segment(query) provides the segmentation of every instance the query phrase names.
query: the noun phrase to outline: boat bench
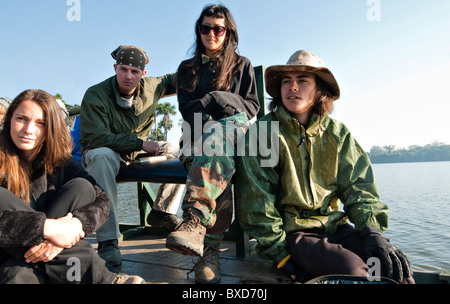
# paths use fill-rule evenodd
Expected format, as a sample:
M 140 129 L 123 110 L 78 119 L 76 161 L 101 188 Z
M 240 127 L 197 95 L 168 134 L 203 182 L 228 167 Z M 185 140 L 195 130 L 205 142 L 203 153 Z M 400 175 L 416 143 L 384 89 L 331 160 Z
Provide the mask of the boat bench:
M 129 225 L 121 224 L 121 231 L 123 239 L 128 239 L 139 234 L 156 234 L 163 235 L 169 232 L 167 229 L 159 227 L 151 227 L 146 224 L 146 219 L 156 198 L 156 196 L 150 185 L 152 183 L 162 183 L 185 184 L 188 172 L 178 158 L 165 160 L 153 163 L 149 162 L 134 163 L 121 167 L 116 179 L 117 183 L 132 182 L 136 182 L 137 186 L 140 223 L 139 225 Z M 224 238 L 227 240 L 234 240 L 236 243 L 236 256 L 239 258 L 244 258 L 250 253 L 249 242 L 249 237 L 242 230 L 235 215 L 231 228 L 225 234 Z M 236 201 L 234 198 L 235 208 L 236 215 Z
M 121 232 L 124 239 L 129 238 L 137 234 L 145 233 L 152 234 L 162 234 L 168 231 L 163 231 L 165 228 L 153 227 L 146 225 L 146 218 L 156 198 L 155 194 L 151 188 L 149 183 L 162 183 L 185 184 L 188 171 L 184 167 L 178 159 L 171 159 L 160 162 L 151 163 L 147 162 L 135 163 L 124 166 L 122 166 L 116 179 L 117 183 L 130 182 L 137 182 L 138 202 L 140 217 L 140 226 L 121 224 Z M 237 210 L 236 206 L 237 202 L 236 197 L 234 197 L 235 213 L 234 219 L 230 228 L 224 235 L 224 239 L 229 240 L 234 240 L 236 243 L 236 256 L 239 258 L 244 258 L 251 252 L 249 237 L 241 228 L 236 216 Z M 263 116 L 267 113 L 264 78 L 265 66 L 256 66 L 254 69 L 257 88 L 257 92 L 261 107 L 257 117 L 259 118 Z

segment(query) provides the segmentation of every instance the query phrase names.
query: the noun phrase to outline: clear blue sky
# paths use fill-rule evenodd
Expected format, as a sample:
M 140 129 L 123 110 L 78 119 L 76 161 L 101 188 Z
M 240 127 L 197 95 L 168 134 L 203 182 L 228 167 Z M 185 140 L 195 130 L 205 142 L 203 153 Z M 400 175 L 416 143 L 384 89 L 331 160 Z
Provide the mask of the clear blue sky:
M 450 144 L 450 128 L 447 123 L 450 106 L 448 91 L 450 64 L 450 1 L 446 0 L 277 0 L 222 0 L 234 16 L 238 27 L 240 54 L 249 58 L 254 66 L 284 64 L 292 53 L 304 48 L 323 58 L 336 77 L 341 87 L 341 99 L 336 102 L 333 117 L 345 123 L 363 148 L 369 150 L 373 145 L 405 147 L 416 144 L 425 145 L 435 141 Z M 107 0 L 80 0 L 80 21 L 69 21 L 66 14 L 75 5 L 69 0 L 18 0 L 0 2 L 0 35 L 1 39 L 0 58 L 0 96 L 14 97 L 25 89 L 34 88 L 44 89 L 53 94 L 60 93 L 68 104 L 80 104 L 86 88 L 113 75 L 113 60 L 109 54 L 120 44 L 133 44 L 144 48 L 149 56 L 148 75 L 157 76 L 176 71 L 180 62 L 189 56 L 187 52 L 194 40 L 193 27 L 204 5 L 218 1 L 182 0 Z M 180 133 L 176 126 L 169 134 L 171 140 L 177 140 Z M 177 106 L 176 97 L 166 99 Z

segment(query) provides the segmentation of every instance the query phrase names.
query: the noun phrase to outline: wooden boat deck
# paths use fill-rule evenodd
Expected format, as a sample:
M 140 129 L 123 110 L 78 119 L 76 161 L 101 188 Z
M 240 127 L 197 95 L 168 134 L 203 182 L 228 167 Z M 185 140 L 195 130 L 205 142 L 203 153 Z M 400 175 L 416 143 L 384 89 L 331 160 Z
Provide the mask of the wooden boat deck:
M 120 241 L 119 245 L 123 259 L 121 268 L 116 271 L 123 273 L 138 275 L 145 279 L 149 284 L 195 284 L 195 272 L 191 271 L 194 267 L 197 257 L 186 256 L 172 251 L 165 247 L 166 234 L 138 234 Z M 282 272 L 273 267 L 272 262 L 260 259 L 254 251 L 245 258 L 236 258 L 235 241 L 222 241 L 220 258 L 221 284 L 293 284 Z M 417 284 L 448 284 L 450 280 L 450 270 L 444 269 L 440 272 L 434 272 L 414 271 L 414 277 Z M 86 238 L 93 246 L 98 247 L 94 234 Z M 251 240 L 252 244 L 256 246 L 256 241 Z
M 122 273 L 138 275 L 145 279 L 148 283 L 165 284 L 195 284 L 194 276 L 196 272 L 191 272 L 198 257 L 185 256 L 165 248 L 165 235 L 156 235 L 142 234 L 119 242 L 119 246 L 122 254 L 122 267 L 118 270 Z M 283 273 L 275 268 L 270 261 L 265 261 L 261 259 L 254 253 L 243 259 L 237 258 L 235 252 L 235 243 L 232 241 L 221 241 L 221 248 L 220 261 L 221 269 L 221 284 L 289 284 L 292 282 L 286 278 Z M 95 248 L 97 246 L 95 236 L 90 236 L 88 239 Z

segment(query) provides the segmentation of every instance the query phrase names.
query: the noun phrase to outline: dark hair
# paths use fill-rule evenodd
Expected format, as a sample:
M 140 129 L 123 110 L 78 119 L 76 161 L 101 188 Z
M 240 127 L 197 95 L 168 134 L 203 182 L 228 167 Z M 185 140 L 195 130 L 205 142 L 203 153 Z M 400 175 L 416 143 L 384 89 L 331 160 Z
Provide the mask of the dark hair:
M 199 32 L 199 27 L 202 23 L 204 17 L 223 18 L 225 22 L 226 32 L 225 41 L 221 51 L 216 54 L 214 58 L 221 58 L 217 61 L 218 65 L 216 68 L 217 76 L 211 83 L 213 90 L 229 91 L 231 84 L 231 80 L 235 70 L 240 65 L 240 58 L 237 53 L 238 45 L 238 37 L 237 28 L 233 17 L 229 10 L 224 5 L 211 5 L 204 8 L 200 16 L 195 23 L 195 27 L 196 41 L 191 48 L 194 50 L 194 57 L 178 71 L 186 81 L 180 84 L 181 87 L 189 92 L 194 91 L 198 84 L 198 72 L 202 63 L 202 56 L 205 52 L 205 48 L 202 42 L 200 33 Z
M 321 78 L 314 74 L 313 74 L 315 79 L 316 85 L 316 95 L 314 104 L 314 108 L 313 112 L 320 115 L 327 115 L 332 113 L 333 109 L 333 103 L 335 99 L 330 91 L 328 86 Z M 269 110 L 273 112 L 278 107 L 283 105 L 281 94 L 281 83 L 277 90 L 279 90 L 277 96 L 273 98 L 269 105 Z
M 12 102 L 8 109 L 4 118 L 4 124 L 3 129 L 0 133 L 0 186 L 4 187 L 15 194 L 28 204 L 30 201 L 30 190 L 29 186 L 32 173 L 41 170 L 51 174 L 57 166 L 68 160 L 71 156 L 72 141 L 68 128 L 65 122 L 60 108 L 54 97 L 45 91 L 39 90 L 26 90 L 17 96 Z M 41 146 L 38 155 L 31 163 L 22 156 L 21 150 L 18 149 L 11 138 L 11 126 L 12 116 L 21 103 L 27 100 L 31 100 L 40 105 L 43 110 L 45 117 L 45 138 Z

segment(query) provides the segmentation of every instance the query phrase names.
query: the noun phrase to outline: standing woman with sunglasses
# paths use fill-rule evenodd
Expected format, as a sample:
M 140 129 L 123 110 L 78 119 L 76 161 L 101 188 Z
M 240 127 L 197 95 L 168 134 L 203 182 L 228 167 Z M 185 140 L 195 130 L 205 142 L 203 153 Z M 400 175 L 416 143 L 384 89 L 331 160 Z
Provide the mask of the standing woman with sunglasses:
M 180 112 L 184 118 L 182 150 L 181 160 L 189 170 L 186 186 L 186 194 L 182 203 L 183 223 L 167 237 L 166 247 L 179 253 L 201 257 L 196 265 L 195 277 L 196 283 L 216 283 L 220 281 L 219 264 L 219 245 L 224 233 L 231 225 L 233 209 L 231 187 L 230 182 L 235 171 L 236 139 L 246 131 L 250 121 L 259 111 L 259 103 L 254 72 L 251 62 L 247 58 L 237 54 L 238 34 L 234 20 L 228 9 L 220 4 L 205 7 L 195 25 L 196 39 L 194 57 L 181 63 L 178 69 L 177 80 L 177 93 Z M 193 153 L 203 147 L 203 154 Z M 207 147 L 212 148 L 206 153 Z M 195 134 L 202 135 L 195 138 Z

